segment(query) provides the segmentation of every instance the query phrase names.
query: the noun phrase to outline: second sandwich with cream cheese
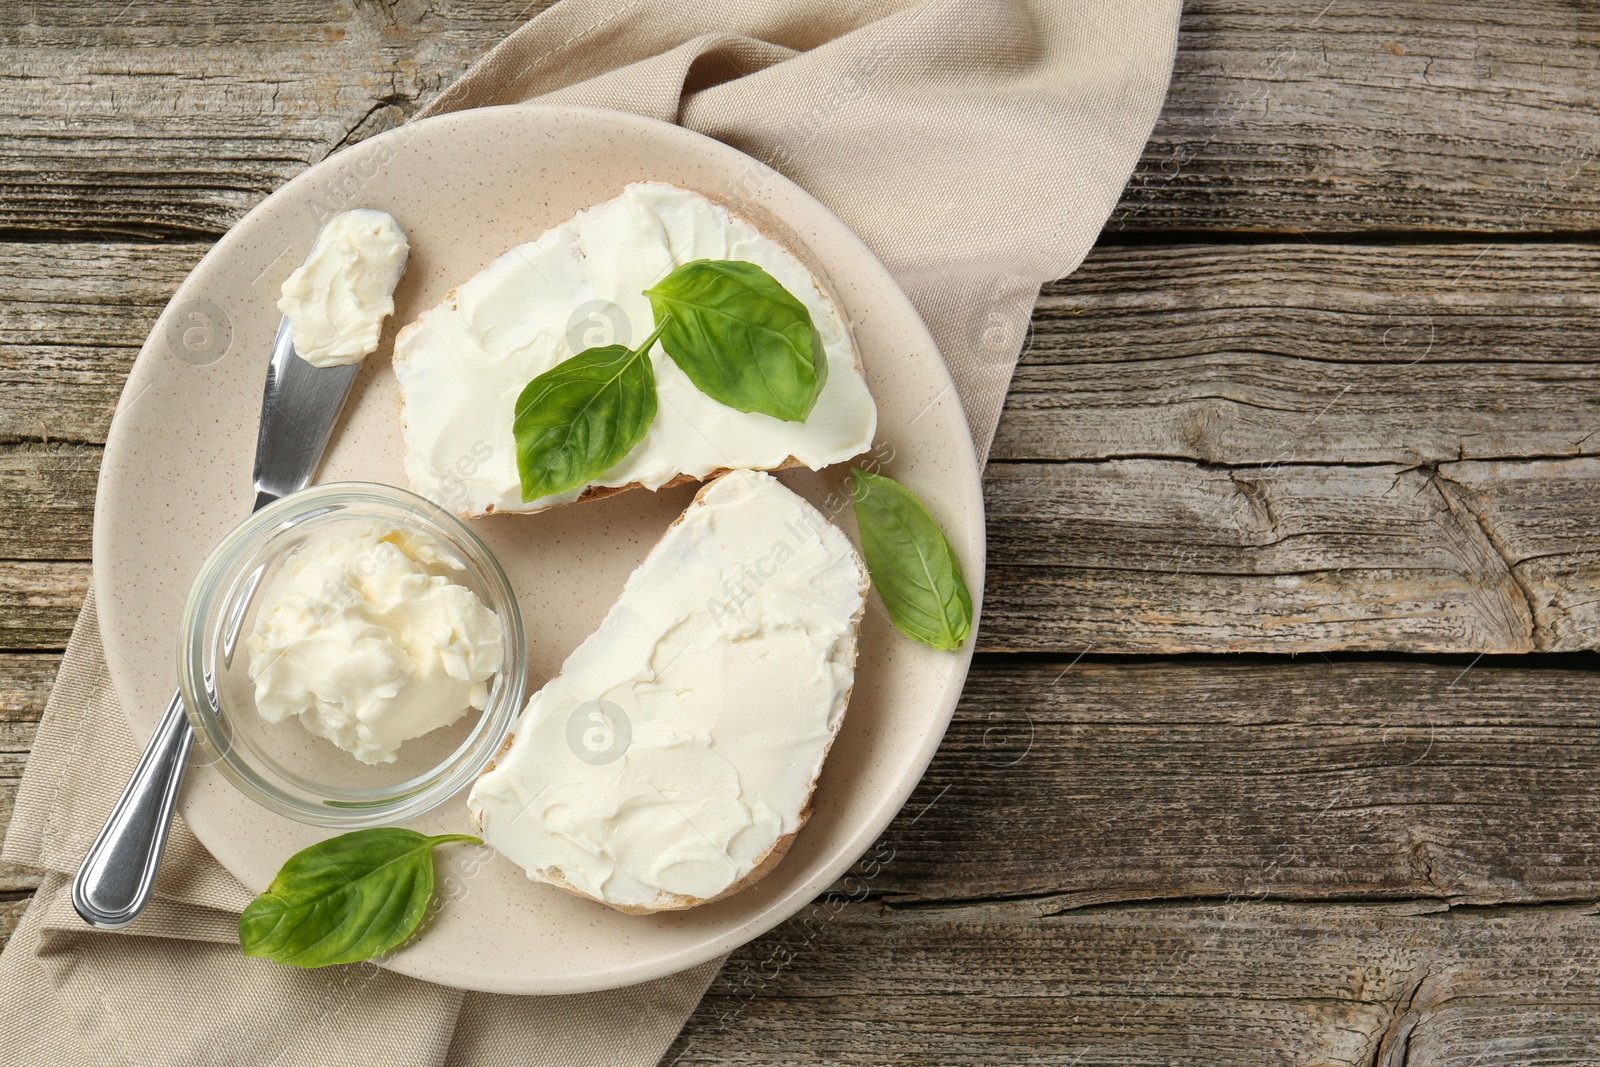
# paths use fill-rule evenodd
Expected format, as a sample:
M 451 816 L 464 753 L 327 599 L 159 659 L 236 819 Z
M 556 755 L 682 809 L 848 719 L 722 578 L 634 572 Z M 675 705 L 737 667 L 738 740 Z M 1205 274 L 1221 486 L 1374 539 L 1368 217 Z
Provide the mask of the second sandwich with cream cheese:
M 846 537 L 808 503 L 768 474 L 735 470 L 708 484 L 637 569 L 601 625 L 566 661 L 560 673 L 532 698 L 514 729 L 512 743 L 470 791 L 469 805 L 486 842 L 535 877 L 629 912 L 647 912 L 691 907 L 742 887 L 774 865 L 805 821 L 822 762 L 841 724 L 854 680 L 857 629 L 868 583 L 863 563 Z

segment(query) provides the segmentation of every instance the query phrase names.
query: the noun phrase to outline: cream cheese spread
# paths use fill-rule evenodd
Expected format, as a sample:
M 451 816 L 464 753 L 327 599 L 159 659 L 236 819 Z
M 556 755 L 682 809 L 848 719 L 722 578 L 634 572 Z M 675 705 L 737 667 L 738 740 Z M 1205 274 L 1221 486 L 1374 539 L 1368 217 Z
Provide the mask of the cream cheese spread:
M 855 362 L 855 347 L 839 310 L 800 259 L 741 219 L 697 193 L 659 182 L 643 182 L 553 228 L 536 241 L 513 248 L 399 333 L 395 346 L 408 477 L 414 490 L 463 514 L 536 510 L 577 499 L 582 489 L 523 503 L 512 427 L 516 400 L 530 380 L 587 347 L 642 344 L 655 325 L 645 291 L 678 266 L 697 259 L 733 259 L 758 264 L 807 306 L 829 362 L 826 385 L 808 419 L 799 424 L 727 407 L 701 393 L 657 344 L 652 353 L 659 400 L 657 417 L 644 438 L 623 460 L 590 484 L 611 487 L 637 483 L 654 490 L 680 474 L 700 479 L 721 468 L 774 469 L 791 456 L 815 470 L 869 449 L 876 426 L 876 407 Z
M 567 659 L 559 675 L 533 697 L 514 728 L 512 745 L 474 785 L 468 801 L 486 842 L 540 880 L 552 881 L 604 902 L 642 911 L 681 907 L 717 896 L 750 874 L 780 839 L 799 830 L 827 750 L 840 725 L 854 677 L 856 634 L 867 582 L 864 566 L 848 539 L 811 505 L 764 472 L 733 471 L 710 483 L 627 581 L 619 599 L 596 631 Z
M 449 577 L 461 567 L 424 534 L 377 522 L 362 531 L 304 543 L 289 554 L 262 593 L 253 627 L 246 640 L 258 714 L 273 724 L 297 716 L 304 727 L 368 764 L 393 762 L 401 743 L 456 721 L 469 709 L 485 708 L 490 680 L 502 662 L 500 619 L 469 589 Z
M 409 249 L 405 233 L 388 213 L 371 209 L 358 209 L 337 214 L 323 227 L 307 260 L 283 282 L 278 308 L 290 319 L 296 353 L 313 366 L 322 367 L 356 363 L 377 348 L 383 322 L 394 310 L 392 295 L 406 264 Z

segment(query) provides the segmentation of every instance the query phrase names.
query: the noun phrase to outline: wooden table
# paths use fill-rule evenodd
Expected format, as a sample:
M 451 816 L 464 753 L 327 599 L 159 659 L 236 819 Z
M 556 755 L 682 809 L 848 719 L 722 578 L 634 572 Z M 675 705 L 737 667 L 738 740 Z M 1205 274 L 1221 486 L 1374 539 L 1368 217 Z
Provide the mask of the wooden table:
M 1401 0 L 1374 14 L 1347 0 L 1199 0 L 1186 13 L 1172 96 L 1124 200 L 1082 270 L 1045 290 L 986 476 L 991 561 L 981 649 L 960 712 L 923 784 L 863 868 L 808 914 L 738 953 L 667 1058 L 688 1064 L 1577 1064 L 1600 1059 L 1600 684 L 1590 650 L 1600 638 L 1600 349 L 1595 331 L 1600 222 L 1600 11 L 1554 0 L 1475 4 Z M 216 237 L 264 195 L 330 151 L 401 121 L 513 27 L 518 6 L 494 0 L 214 3 L 42 0 L 0 6 L 0 768 L 0 820 L 5 819 L 56 664 L 86 586 L 96 465 L 124 375 L 164 300 Z M 1 908 L 15 920 L 34 876 L 0 867 Z

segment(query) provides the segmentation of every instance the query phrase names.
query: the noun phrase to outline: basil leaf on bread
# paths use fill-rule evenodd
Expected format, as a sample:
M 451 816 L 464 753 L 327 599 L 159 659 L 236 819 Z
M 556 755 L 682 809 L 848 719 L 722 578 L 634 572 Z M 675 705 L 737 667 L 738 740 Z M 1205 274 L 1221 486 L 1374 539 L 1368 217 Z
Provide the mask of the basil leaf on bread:
M 695 260 L 680 266 L 647 292 L 658 324 L 663 325 L 662 348 L 699 390 L 723 405 L 748 413 L 760 413 L 789 422 L 803 422 L 809 415 L 827 379 L 827 360 L 807 307 L 758 264 L 738 261 Z
M 524 503 L 582 487 L 621 461 L 644 438 L 654 420 L 658 404 L 655 376 L 649 353 L 658 336 L 666 353 L 700 391 L 729 408 L 792 422 L 806 421 L 827 381 L 828 359 L 806 306 L 756 263 L 702 259 L 681 265 L 645 293 L 651 303 L 656 329 L 639 349 L 616 345 L 586 349 L 530 381 L 517 399 L 513 427 Z

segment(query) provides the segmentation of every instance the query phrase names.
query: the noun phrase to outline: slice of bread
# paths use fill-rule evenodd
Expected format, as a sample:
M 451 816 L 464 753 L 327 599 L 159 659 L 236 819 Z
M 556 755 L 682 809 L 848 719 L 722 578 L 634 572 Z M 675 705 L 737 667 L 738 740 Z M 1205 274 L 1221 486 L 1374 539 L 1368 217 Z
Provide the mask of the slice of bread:
M 766 473 L 733 471 L 706 484 L 635 571 L 607 617 L 527 706 L 500 753 L 473 788 L 467 805 L 486 842 L 539 880 L 634 915 L 685 909 L 729 896 L 753 884 L 776 867 L 811 814 L 816 783 L 853 691 L 857 636 L 868 585 L 866 568 L 848 539 L 809 504 Z M 600 759 L 584 747 L 595 725 L 612 732 Z
M 657 489 L 705 480 L 729 469 L 776 470 L 799 466 L 820 469 L 870 448 L 877 418 L 856 345 L 821 265 L 790 228 L 764 210 L 658 182 L 640 182 L 504 255 L 401 330 L 393 347 L 407 476 L 413 490 L 468 518 L 498 512 L 533 512 L 638 488 Z M 657 415 L 645 439 L 621 462 L 584 487 L 526 503 L 521 498 L 513 427 L 516 399 L 528 382 L 588 346 L 641 341 L 654 327 L 654 314 L 643 292 L 678 265 L 696 259 L 733 259 L 758 263 L 807 306 L 828 360 L 828 380 L 808 419 L 793 423 L 727 408 L 699 391 L 657 344 L 651 352 L 659 399 Z

